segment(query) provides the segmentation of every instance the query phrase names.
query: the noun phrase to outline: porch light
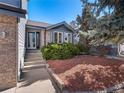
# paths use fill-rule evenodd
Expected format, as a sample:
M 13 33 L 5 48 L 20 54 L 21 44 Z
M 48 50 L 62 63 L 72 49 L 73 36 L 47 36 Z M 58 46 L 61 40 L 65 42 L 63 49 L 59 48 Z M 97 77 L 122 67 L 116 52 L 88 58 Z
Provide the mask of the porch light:
M 1 32 L 0 33 L 0 38 L 5 38 L 6 33 L 3 31 Z

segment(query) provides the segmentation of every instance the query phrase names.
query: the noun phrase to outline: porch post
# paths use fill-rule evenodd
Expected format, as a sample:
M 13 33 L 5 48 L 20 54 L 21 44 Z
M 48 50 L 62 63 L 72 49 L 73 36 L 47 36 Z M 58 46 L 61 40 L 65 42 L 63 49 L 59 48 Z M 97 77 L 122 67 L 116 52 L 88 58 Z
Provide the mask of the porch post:
M 44 46 L 46 46 L 46 29 L 45 27 L 44 38 Z

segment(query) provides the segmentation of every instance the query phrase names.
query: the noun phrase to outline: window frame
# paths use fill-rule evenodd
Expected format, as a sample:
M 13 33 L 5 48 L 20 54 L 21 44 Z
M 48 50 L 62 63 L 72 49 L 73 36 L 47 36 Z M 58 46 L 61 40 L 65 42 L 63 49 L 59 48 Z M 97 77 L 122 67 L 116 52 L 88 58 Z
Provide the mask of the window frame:
M 64 35 L 64 41 L 64 42 L 68 43 L 72 43 L 72 34 L 67 32 L 66 32 L 63 34 L 68 36 L 65 37 Z M 67 40 L 65 40 L 66 39 L 67 37 Z M 69 36 L 70 34 L 70 38 Z
M 72 43 L 72 37 L 71 33 L 68 33 L 68 43 Z
M 54 34 L 54 43 L 61 44 L 64 42 L 63 41 L 63 33 L 62 32 L 58 32 L 56 31 L 52 34 Z M 57 42 L 55 39 L 55 35 L 57 32 Z M 61 33 L 61 43 L 60 42 L 60 37 L 59 36 Z

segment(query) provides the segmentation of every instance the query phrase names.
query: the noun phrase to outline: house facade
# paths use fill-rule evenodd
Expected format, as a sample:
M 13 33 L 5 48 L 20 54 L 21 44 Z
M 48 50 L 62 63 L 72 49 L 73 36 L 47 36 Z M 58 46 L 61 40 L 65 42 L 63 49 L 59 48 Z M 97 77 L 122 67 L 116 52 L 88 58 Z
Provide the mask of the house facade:
M 15 87 L 18 81 L 20 80 L 22 71 L 24 67 L 24 59 L 26 50 L 33 49 L 40 49 L 50 43 L 56 43 L 61 44 L 65 42 L 67 43 L 71 43 L 75 42 L 73 40 L 74 32 L 75 30 L 68 24 L 64 21 L 56 24 L 50 24 L 42 22 L 37 22 L 29 20 L 28 21 L 28 16 L 27 12 L 28 8 L 28 0 L 0 0 L 0 91 L 4 90 L 8 88 Z M 119 47 L 120 55 L 124 55 L 123 49 L 124 45 L 124 40 L 120 41 Z
M 15 87 L 17 83 L 18 79 L 20 76 L 20 64 L 22 59 L 22 52 L 24 45 L 24 43 L 23 43 L 25 30 L 22 29 L 24 29 L 22 25 L 25 24 L 26 14 L 26 10 L 24 6 L 22 4 L 23 2 L 27 2 L 27 0 L 0 0 L 0 78 L 0 90 L 3 90 L 8 88 Z M 21 44 L 21 41 L 23 41 L 23 42 Z
M 61 44 L 65 42 L 68 43 L 73 43 L 73 35 L 74 29 L 69 25 L 65 22 L 63 22 L 56 24 L 53 25 L 51 24 L 41 22 L 37 22 L 29 20 L 28 21 L 26 25 L 26 48 L 29 49 L 40 49 L 44 46 L 50 43 L 56 43 Z
M 26 50 L 33 49 L 40 49 L 44 46 L 50 43 L 58 43 L 60 44 L 65 42 L 69 43 L 73 43 L 73 33 L 74 29 L 69 25 L 65 22 L 63 22 L 56 24 L 50 24 L 42 22 L 37 22 L 28 20 L 28 16 L 27 11 L 28 0 L 0 0 L 0 78 L 0 91 L 13 87 L 15 87 L 18 81 L 20 80 L 23 68 L 24 68 L 24 59 Z

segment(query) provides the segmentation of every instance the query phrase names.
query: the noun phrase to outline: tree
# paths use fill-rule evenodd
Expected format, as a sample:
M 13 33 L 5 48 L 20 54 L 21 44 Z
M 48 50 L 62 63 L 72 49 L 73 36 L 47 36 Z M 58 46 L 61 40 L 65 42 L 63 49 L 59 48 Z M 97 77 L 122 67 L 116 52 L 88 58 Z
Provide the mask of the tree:
M 96 36 L 92 40 L 93 43 L 91 44 L 95 43 L 93 44 L 97 43 L 101 44 L 101 43 L 103 44 L 106 40 L 114 38 L 117 38 L 120 34 L 121 30 L 123 30 L 124 28 L 124 0 L 94 0 L 94 2 L 88 2 L 88 0 L 81 0 L 82 4 L 83 4 L 82 11 L 82 16 L 78 15 L 77 20 L 77 21 L 80 26 L 80 30 L 82 31 L 86 31 L 86 33 L 89 29 L 96 30 L 97 32 Z
M 90 39 L 89 36 L 88 31 L 94 28 L 95 28 L 96 24 L 95 26 L 96 20 L 96 18 L 93 12 L 93 8 L 94 4 L 92 3 L 90 3 L 86 0 L 81 0 L 83 5 L 82 6 L 82 15 L 80 15 L 82 16 L 78 15 L 76 21 L 77 19 L 77 24 L 79 25 L 80 35 L 80 43 L 82 43 L 87 47 L 89 47 L 89 42 L 91 41 L 91 37 Z
M 107 7 L 110 7 L 108 8 L 113 9 L 113 12 L 114 16 L 119 17 L 123 17 L 124 15 L 124 0 L 98 0 L 99 2 L 99 10 L 102 11 Z
M 105 27 L 106 25 L 106 29 L 105 30 L 107 31 L 102 31 L 104 32 L 100 34 L 102 34 L 102 39 L 103 37 L 104 41 L 109 39 L 113 40 L 111 39 L 114 39 L 114 42 L 117 43 L 119 41 L 120 37 L 119 37 L 122 32 L 124 28 L 124 0 L 98 0 L 99 8 L 98 6 L 97 13 L 98 11 L 100 15 L 100 12 L 104 12 L 107 8 L 109 10 L 107 11 L 106 12 L 102 17 L 101 16 L 98 22 L 99 23 L 101 20 L 102 24 L 98 24 L 99 26 L 100 29 L 104 30 L 102 29 L 104 25 Z

